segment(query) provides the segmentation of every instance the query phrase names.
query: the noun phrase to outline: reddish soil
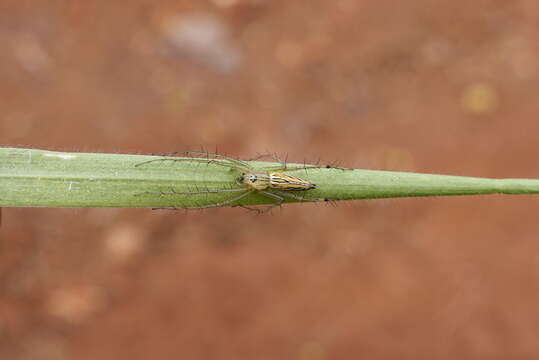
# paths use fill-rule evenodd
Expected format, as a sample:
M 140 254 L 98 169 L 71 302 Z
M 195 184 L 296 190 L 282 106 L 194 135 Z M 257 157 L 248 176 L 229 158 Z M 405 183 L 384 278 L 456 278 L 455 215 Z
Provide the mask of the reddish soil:
M 90 152 L 149 153 L 209 147 L 244 158 L 267 150 L 289 155 L 290 161 L 337 160 L 349 167 L 483 176 L 539 178 L 539 8 L 536 0 L 425 1 L 324 1 L 215 0 L 211 1 L 1 1 L 0 6 L 0 145 Z M 530 195 L 357 201 L 336 206 L 294 204 L 263 217 L 232 208 L 187 213 L 130 209 L 4 209 L 0 240 L 0 359 L 300 359 L 410 359 L 539 358 L 539 222 L 539 198 Z

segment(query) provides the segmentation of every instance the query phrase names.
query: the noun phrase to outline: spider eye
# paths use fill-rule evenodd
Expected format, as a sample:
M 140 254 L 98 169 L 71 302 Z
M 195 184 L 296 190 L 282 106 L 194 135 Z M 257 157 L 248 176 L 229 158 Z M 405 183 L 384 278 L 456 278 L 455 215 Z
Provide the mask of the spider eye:
M 250 175 L 249 177 L 249 181 L 254 183 L 254 181 L 255 183 L 257 179 L 256 175 Z

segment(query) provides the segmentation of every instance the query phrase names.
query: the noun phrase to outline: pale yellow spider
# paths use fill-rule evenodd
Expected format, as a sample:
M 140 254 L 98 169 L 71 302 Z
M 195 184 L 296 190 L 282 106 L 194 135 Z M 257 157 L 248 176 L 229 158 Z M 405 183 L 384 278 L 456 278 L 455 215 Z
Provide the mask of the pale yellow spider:
M 161 161 L 186 162 L 199 162 L 226 167 L 237 171 L 236 184 L 241 186 L 237 188 L 211 189 L 206 189 L 183 192 L 176 191 L 160 192 L 159 195 L 198 195 L 230 192 L 239 194 L 226 200 L 207 205 L 184 207 L 170 207 L 170 209 L 200 209 L 224 206 L 235 203 L 253 193 L 259 193 L 277 202 L 270 206 L 266 210 L 282 204 L 287 197 L 300 201 L 329 201 L 329 199 L 321 198 L 306 198 L 289 191 L 308 191 L 316 188 L 316 184 L 300 178 L 283 173 L 285 172 L 321 168 L 331 168 L 331 166 L 305 165 L 298 167 L 289 167 L 274 155 L 260 155 L 248 161 L 257 160 L 264 157 L 269 157 L 282 164 L 278 166 L 255 168 L 244 161 L 221 155 L 202 152 L 185 152 L 185 156 L 190 158 L 163 158 L 150 160 L 137 164 L 137 167 L 147 163 Z

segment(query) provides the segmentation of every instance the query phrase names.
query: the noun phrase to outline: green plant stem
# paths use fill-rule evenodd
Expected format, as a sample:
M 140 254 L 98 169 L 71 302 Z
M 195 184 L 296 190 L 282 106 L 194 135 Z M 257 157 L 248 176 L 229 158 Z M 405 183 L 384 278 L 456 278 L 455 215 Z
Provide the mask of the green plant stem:
M 213 194 L 191 195 L 171 195 L 170 192 L 184 192 L 208 189 L 238 188 L 235 180 L 239 175 L 236 170 L 213 164 L 188 161 L 179 162 L 163 161 L 140 164 L 145 161 L 162 157 L 138 155 L 56 152 L 36 149 L 0 148 L 0 206 L 5 207 L 174 207 L 180 208 L 212 204 L 224 201 L 239 193 L 222 192 Z M 496 179 L 369 170 L 348 170 L 323 168 L 296 171 L 291 173 L 317 185 L 316 189 L 300 193 L 306 200 L 320 198 L 335 200 L 365 199 L 399 197 L 492 194 L 530 194 L 539 193 L 539 180 L 525 179 Z M 252 194 L 231 205 L 275 204 L 274 200 L 258 194 Z M 263 162 L 248 162 L 252 167 L 270 166 L 275 164 Z M 285 198 L 285 202 L 297 202 L 297 200 Z

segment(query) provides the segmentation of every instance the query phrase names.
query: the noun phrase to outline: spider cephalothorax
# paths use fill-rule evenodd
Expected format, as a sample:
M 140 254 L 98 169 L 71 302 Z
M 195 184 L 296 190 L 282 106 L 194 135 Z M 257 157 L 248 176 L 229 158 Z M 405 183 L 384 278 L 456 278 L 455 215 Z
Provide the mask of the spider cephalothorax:
M 241 178 L 242 178 L 242 184 L 246 185 L 249 188 L 255 190 L 264 190 L 270 187 L 270 178 L 268 173 L 264 172 L 252 172 L 250 173 L 244 173 Z

